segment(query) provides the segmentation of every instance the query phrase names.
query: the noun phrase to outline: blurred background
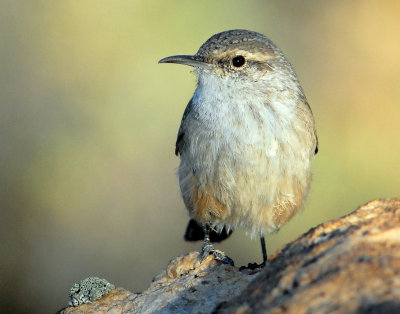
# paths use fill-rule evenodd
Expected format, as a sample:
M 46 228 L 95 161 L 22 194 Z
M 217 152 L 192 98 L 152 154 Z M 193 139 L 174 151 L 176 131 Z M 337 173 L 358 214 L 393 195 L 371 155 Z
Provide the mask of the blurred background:
M 175 54 L 192 54 L 214 33 L 233 28 L 246 28 L 266 34 L 280 47 L 295 67 L 315 116 L 320 143 L 320 151 L 314 162 L 314 178 L 310 195 L 304 210 L 277 234 L 267 237 L 267 250 L 271 253 L 319 223 L 342 216 L 369 200 L 399 196 L 400 174 L 400 2 L 346 1 L 154 1 L 22 1 L 2 0 L 0 6 L 0 254 L 0 308 L 3 313 L 52 313 L 67 304 L 69 290 L 73 283 L 90 276 L 98 276 L 134 292 L 146 290 L 152 278 L 174 257 L 200 248 L 201 243 L 184 243 L 183 234 L 188 219 L 180 195 L 175 173 L 179 160 L 174 154 L 176 136 L 183 111 L 195 88 L 196 78 L 189 67 L 157 64 L 158 59 Z M 258 242 L 239 231 L 219 246 L 240 265 L 262 260 Z

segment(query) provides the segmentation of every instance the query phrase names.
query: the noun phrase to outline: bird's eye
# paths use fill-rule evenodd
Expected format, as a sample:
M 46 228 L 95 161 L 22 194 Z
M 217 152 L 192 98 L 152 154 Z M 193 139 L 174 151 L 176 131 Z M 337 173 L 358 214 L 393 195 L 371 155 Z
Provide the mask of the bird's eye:
M 246 61 L 244 57 L 240 55 L 236 56 L 232 59 L 232 65 L 235 67 L 241 67 L 245 64 L 245 60 Z

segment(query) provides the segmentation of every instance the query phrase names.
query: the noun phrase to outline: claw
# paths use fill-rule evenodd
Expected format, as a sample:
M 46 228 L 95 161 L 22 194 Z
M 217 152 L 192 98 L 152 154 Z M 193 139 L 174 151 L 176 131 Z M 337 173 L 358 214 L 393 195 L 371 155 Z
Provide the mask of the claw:
M 200 263 L 201 263 L 206 259 L 208 255 L 212 254 L 216 260 L 218 260 L 225 264 L 229 265 L 234 266 L 234 261 L 222 251 L 218 250 L 216 250 L 211 244 L 207 244 L 209 245 L 204 246 L 200 255 Z
M 234 266 L 234 261 L 229 257 L 222 251 L 218 250 L 216 250 L 209 240 L 208 234 L 208 230 L 205 230 L 205 232 L 206 236 L 205 236 L 200 257 L 200 263 L 202 263 L 208 255 L 213 254 L 215 259 L 220 261 L 225 264 L 229 265 Z
M 202 250 L 200 256 L 200 263 L 201 263 L 206 259 L 209 254 L 213 254 L 213 251 L 215 251 L 215 249 L 211 243 L 209 242 L 203 242 Z
M 234 266 L 234 261 L 222 251 L 216 250 L 215 249 L 212 253 L 216 259 L 220 261 L 224 264 L 225 264 L 229 265 Z

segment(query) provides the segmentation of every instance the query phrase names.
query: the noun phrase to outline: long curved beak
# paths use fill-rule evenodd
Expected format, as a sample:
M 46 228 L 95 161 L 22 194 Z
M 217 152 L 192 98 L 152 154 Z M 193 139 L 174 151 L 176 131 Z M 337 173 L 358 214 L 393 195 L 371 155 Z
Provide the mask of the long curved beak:
M 187 65 L 200 68 L 207 68 L 211 65 L 207 63 L 200 59 L 198 56 L 194 55 L 174 55 L 176 56 L 172 56 L 161 59 L 158 63 L 171 63 Z

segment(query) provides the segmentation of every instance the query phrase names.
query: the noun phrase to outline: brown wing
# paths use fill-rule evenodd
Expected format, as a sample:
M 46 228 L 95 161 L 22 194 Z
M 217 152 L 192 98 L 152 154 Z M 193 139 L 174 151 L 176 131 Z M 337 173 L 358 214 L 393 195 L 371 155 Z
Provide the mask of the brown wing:
M 193 106 L 192 98 L 189 102 L 183 114 L 183 115 L 178 133 L 175 148 L 175 155 L 177 155 L 177 156 L 181 154 L 184 146 L 185 140 L 184 123 L 186 118 L 191 110 Z
M 302 101 L 302 103 L 306 105 L 306 107 L 311 115 L 310 119 L 314 120 L 312 111 L 310 106 L 304 94 L 304 92 L 302 88 L 300 86 L 300 95 L 299 95 Z M 315 121 L 313 124 L 313 129 L 315 140 L 315 144 L 314 155 L 316 155 L 318 153 L 319 149 L 319 145 L 318 138 L 315 126 Z

